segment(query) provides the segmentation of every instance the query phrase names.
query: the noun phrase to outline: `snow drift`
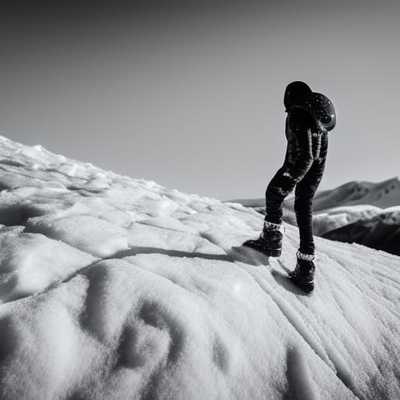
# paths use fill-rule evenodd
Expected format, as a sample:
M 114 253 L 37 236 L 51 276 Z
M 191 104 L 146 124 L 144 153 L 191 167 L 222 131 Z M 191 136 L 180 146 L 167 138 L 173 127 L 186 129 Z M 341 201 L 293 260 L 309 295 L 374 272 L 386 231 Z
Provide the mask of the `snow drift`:
M 315 294 L 305 297 L 285 279 L 287 270 L 293 268 L 298 241 L 297 228 L 287 225 L 282 258 L 268 260 L 253 253 L 241 253 L 231 248 L 259 232 L 263 219 L 261 215 L 240 205 L 170 190 L 149 181 L 135 180 L 53 154 L 39 146 L 27 147 L 0 137 L 0 224 L 0 398 L 5 400 L 26 399 L 146 399 L 375 399 L 400 399 L 400 313 L 397 308 L 400 295 L 400 257 L 359 246 L 317 239 L 319 254 Z

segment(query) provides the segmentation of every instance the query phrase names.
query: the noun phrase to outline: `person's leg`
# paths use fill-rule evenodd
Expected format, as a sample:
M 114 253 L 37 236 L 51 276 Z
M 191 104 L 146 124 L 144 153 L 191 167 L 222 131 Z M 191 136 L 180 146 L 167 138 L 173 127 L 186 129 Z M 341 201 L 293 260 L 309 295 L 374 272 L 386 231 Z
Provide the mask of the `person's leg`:
M 268 185 L 266 192 L 266 213 L 263 228 L 259 238 L 254 240 L 249 240 L 243 243 L 244 246 L 252 248 L 262 252 L 268 256 L 277 257 L 281 255 L 283 233 L 282 232 L 282 207 L 285 197 L 294 189 L 295 181 L 287 174 L 285 166 L 282 166 L 276 173 Z
M 312 225 L 312 201 L 318 187 L 322 178 L 325 166 L 325 159 L 315 160 L 302 180 L 297 184 L 295 192 L 295 205 L 294 205 L 298 227 L 299 228 L 300 242 L 299 252 L 304 255 L 314 255 L 315 250 Z
M 295 194 L 295 209 L 300 238 L 300 245 L 297 254 L 297 263 L 295 268 L 289 275 L 294 283 L 301 289 L 308 293 L 312 292 L 314 288 L 314 274 L 315 270 L 314 259 L 315 248 L 314 243 L 312 225 L 312 204 L 313 198 L 321 180 L 325 165 L 325 159 L 319 159 L 314 161 L 310 169 L 301 181 L 297 184 Z
M 282 230 L 282 207 L 284 199 L 289 193 L 293 191 L 296 181 L 289 175 L 284 164 L 276 173 L 268 185 L 266 192 L 266 212 L 263 229 L 258 239 L 246 241 L 243 245 L 260 251 L 269 256 L 278 257 L 281 255 L 282 245 L 282 239 L 283 235 Z
M 282 208 L 284 199 L 292 192 L 296 184 L 295 180 L 289 176 L 284 165 L 276 173 L 269 183 L 265 194 L 266 206 L 266 210 L 265 221 L 268 223 L 279 225 L 282 223 L 282 217 L 283 213 Z

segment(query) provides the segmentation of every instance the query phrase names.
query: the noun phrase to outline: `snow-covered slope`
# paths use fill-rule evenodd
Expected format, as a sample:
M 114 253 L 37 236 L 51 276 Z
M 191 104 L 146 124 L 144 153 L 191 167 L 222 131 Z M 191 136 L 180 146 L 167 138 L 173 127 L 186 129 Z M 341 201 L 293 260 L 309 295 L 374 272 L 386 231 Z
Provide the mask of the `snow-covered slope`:
M 259 233 L 263 219 L 261 215 L 240 205 L 168 190 L 152 182 L 131 179 L 50 153 L 39 146 L 29 148 L 0 137 L 0 247 L 0 400 L 88 399 L 261 399 L 400 399 L 400 313 L 398 309 L 400 294 L 400 258 L 360 246 L 317 239 L 319 254 L 316 290 L 312 296 L 303 296 L 286 279 L 286 272 L 294 266 L 298 240 L 296 227 L 287 225 L 283 253 L 280 260 L 240 253 L 230 248 Z

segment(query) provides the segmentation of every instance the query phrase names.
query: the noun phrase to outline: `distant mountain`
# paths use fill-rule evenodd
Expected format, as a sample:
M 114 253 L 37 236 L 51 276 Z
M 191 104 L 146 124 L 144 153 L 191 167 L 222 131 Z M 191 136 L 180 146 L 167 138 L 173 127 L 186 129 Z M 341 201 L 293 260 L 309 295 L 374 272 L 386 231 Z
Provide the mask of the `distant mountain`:
M 261 208 L 265 207 L 265 198 L 258 198 L 254 199 L 239 199 L 229 200 L 229 202 L 239 203 L 246 207 L 253 208 Z
M 346 206 L 334 207 L 330 209 L 315 212 L 313 219 L 313 226 L 315 234 L 320 235 L 320 236 L 327 232 L 355 222 L 361 220 L 368 220 L 386 211 L 378 207 L 370 205 L 350 205 Z M 294 212 L 292 210 L 293 215 L 294 217 Z
M 353 242 L 367 246 L 375 249 L 387 251 L 393 254 L 400 255 L 400 207 L 386 210 L 375 216 L 370 218 L 361 219 L 324 233 L 322 236 L 326 238 L 343 242 Z
M 346 205 L 372 205 L 377 207 L 384 208 L 400 205 L 400 181 L 398 177 L 395 177 L 381 182 L 375 183 L 364 181 L 352 181 L 333 189 L 318 192 L 314 199 L 314 210 L 317 211 L 329 209 L 335 207 Z M 292 204 L 294 199 L 289 199 L 288 204 Z

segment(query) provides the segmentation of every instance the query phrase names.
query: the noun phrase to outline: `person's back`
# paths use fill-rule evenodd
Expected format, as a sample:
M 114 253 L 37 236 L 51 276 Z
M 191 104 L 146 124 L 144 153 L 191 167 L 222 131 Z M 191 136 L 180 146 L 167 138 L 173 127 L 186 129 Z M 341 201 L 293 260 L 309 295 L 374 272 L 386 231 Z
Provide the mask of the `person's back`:
M 287 111 L 285 135 L 287 139 L 287 147 L 284 163 L 271 180 L 266 191 L 266 212 L 263 231 L 258 239 L 246 241 L 244 245 L 260 251 L 269 256 L 280 257 L 282 245 L 282 207 L 284 199 L 295 189 L 295 212 L 300 235 L 300 245 L 297 254 L 297 264 L 295 269 L 290 275 L 294 283 L 306 292 L 312 291 L 314 287 L 314 255 L 315 251 L 312 228 L 312 200 L 319 185 L 325 168 L 328 146 L 328 131 L 332 130 L 336 123 L 336 117 L 332 102 L 324 95 L 313 92 L 304 82 L 296 81 L 288 85 L 285 91 L 284 103 Z

